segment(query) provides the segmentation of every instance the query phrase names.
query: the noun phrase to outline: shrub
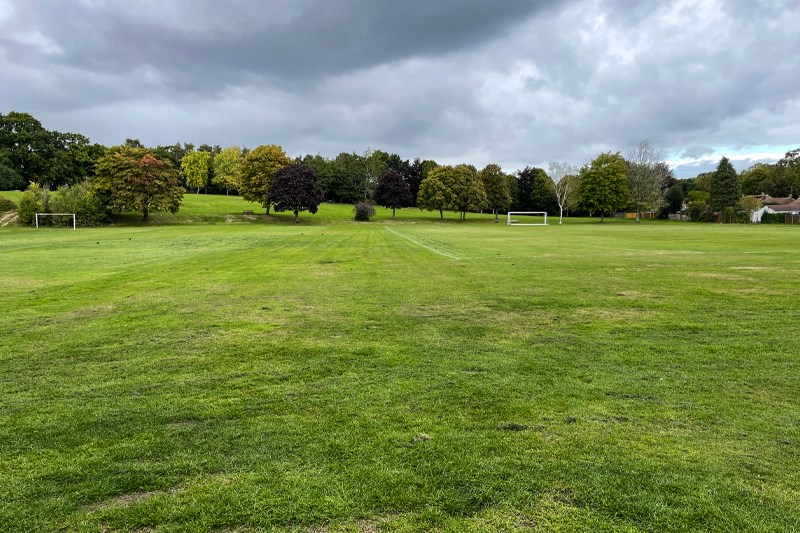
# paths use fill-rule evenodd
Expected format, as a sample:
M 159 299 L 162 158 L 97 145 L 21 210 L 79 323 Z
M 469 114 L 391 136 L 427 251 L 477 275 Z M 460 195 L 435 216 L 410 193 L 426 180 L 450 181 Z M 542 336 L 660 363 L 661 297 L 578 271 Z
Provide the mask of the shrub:
M 761 217 L 761 223 L 769 224 L 780 223 L 785 223 L 785 218 L 786 218 L 785 214 L 781 213 L 770 213 L 764 212 Z
M 370 217 L 374 216 L 376 212 L 374 206 L 368 202 L 362 201 L 357 203 L 354 207 L 354 217 L 356 221 L 369 221 Z
M 75 213 L 77 223 L 83 226 L 95 226 L 110 221 L 110 210 L 100 197 L 92 192 L 88 180 L 69 186 L 60 187 L 55 193 L 51 195 L 50 205 L 52 212 L 69 213 Z
M 714 220 L 713 213 L 708 205 L 698 202 L 690 202 L 688 206 L 688 211 L 689 219 L 694 222 L 710 222 Z
M 737 212 L 735 208 L 731 207 L 724 207 L 721 212 L 721 221 L 724 223 L 733 223 L 737 222 Z
M 16 203 L 11 200 L 6 198 L 0 197 L 0 213 L 11 211 L 16 211 L 18 207 Z
M 24 192 L 17 209 L 20 223 L 30 225 L 34 223 L 36 212 L 45 212 L 47 190 L 42 189 L 37 183 L 31 183 Z

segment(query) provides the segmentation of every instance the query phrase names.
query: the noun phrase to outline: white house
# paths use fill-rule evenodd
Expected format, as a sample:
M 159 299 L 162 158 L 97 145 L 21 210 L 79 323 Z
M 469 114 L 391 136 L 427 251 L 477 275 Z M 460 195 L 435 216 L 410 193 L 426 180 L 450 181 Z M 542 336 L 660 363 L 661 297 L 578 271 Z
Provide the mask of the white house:
M 764 212 L 772 214 L 777 213 L 793 215 L 800 215 L 800 198 L 789 203 L 780 205 L 765 205 L 753 213 L 751 217 L 752 222 L 756 223 L 761 222 L 761 218 Z

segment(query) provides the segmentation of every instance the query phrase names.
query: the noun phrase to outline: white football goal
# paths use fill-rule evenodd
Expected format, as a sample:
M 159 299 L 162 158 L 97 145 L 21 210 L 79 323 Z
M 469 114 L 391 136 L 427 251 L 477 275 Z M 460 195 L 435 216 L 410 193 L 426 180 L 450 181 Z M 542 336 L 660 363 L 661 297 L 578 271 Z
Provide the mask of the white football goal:
M 507 225 L 532 226 L 537 226 L 548 225 L 547 218 L 547 212 L 508 212 Z
M 60 225 L 72 225 L 73 230 L 77 229 L 76 228 L 76 215 L 73 213 L 35 213 L 36 230 L 40 228 L 40 217 L 44 218 L 45 217 L 57 217 L 53 219 L 58 221 Z M 67 220 L 71 220 L 71 224 L 70 222 L 65 223 L 63 222 Z

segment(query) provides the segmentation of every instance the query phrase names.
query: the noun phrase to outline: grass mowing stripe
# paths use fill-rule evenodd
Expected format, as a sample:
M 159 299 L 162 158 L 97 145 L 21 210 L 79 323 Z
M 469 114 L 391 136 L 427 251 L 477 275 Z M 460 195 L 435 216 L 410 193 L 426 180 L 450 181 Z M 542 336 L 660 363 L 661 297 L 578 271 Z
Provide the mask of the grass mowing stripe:
M 440 255 L 456 260 L 460 260 L 461 258 L 451 254 L 438 250 L 434 248 L 421 243 L 418 241 L 407 236 L 401 234 L 391 229 L 387 226 L 383 226 L 390 232 L 397 236 L 407 240 L 421 247 Z
M 397 224 L 384 209 L 372 223 L 353 223 L 351 206 L 326 204 L 296 225 L 289 215 L 241 219 L 242 199 L 186 195 L 186 212 L 164 215 L 169 225 L 132 225 L 62 232 L 0 227 L 0 413 L 0 531 L 310 531 L 397 530 L 408 531 L 800 531 L 800 391 L 795 380 L 800 373 L 800 301 L 795 297 L 800 278 L 799 228 L 652 222 L 570 220 L 562 226 L 519 234 L 477 214 L 465 223 L 416 210 L 399 211 Z M 462 260 L 442 261 L 440 250 Z

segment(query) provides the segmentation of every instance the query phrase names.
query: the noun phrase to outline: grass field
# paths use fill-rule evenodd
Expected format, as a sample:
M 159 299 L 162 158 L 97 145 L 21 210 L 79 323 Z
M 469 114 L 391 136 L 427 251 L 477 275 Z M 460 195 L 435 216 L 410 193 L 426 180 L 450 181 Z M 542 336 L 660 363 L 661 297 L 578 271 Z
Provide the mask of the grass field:
M 353 223 L 349 206 L 325 206 L 295 227 L 287 213 L 268 222 L 240 215 L 248 206 L 237 198 L 186 195 L 183 211 L 140 225 L 132 214 L 111 227 L 77 230 L 0 227 L 0 531 L 368 531 L 391 530 L 502 531 L 785 531 L 800 530 L 800 227 L 674 223 L 587 223 L 511 228 L 476 214 L 460 225 L 454 215 L 402 210 L 396 223 L 380 208 L 375 223 Z

